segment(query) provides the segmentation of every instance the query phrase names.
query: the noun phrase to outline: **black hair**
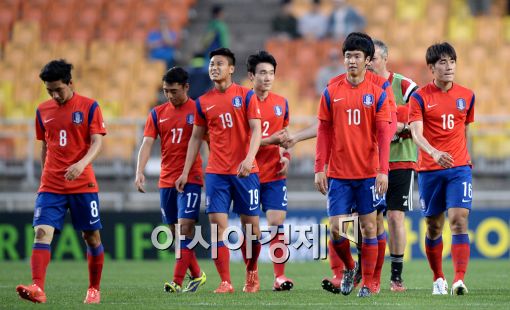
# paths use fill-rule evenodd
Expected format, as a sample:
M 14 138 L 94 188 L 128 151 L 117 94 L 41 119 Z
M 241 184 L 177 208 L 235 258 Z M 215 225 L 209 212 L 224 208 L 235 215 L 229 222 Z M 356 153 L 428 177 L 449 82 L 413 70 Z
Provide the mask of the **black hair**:
M 342 52 L 345 56 L 345 51 L 362 51 L 366 57 L 370 57 L 370 59 L 373 59 L 375 53 L 375 49 L 374 44 L 371 37 L 365 33 L 357 32 L 351 32 L 346 38 L 343 44 L 342 48 Z
M 167 71 L 164 75 L 162 79 L 162 81 L 163 81 L 169 84 L 177 83 L 183 85 L 187 84 L 188 82 L 188 74 L 183 68 L 179 67 L 173 67 Z
M 211 58 L 218 55 L 227 57 L 229 62 L 229 65 L 231 65 L 235 66 L 235 62 L 236 62 L 234 53 L 229 49 L 227 48 L 225 48 L 221 47 L 223 48 L 218 48 L 214 50 L 209 53 L 209 57 Z
M 271 54 L 264 50 L 262 50 L 255 54 L 250 55 L 247 60 L 247 71 L 253 73 L 251 74 L 255 74 L 256 68 L 257 65 L 261 63 L 268 63 L 272 65 L 276 73 L 276 71 L 277 63 L 275 59 Z
M 61 80 L 64 84 L 69 84 L 72 78 L 71 71 L 73 69 L 73 65 L 67 62 L 63 59 L 59 59 L 57 60 L 53 60 L 46 64 L 41 70 L 39 75 L 40 79 L 44 82 L 53 82 Z
M 427 65 L 431 64 L 435 64 L 438 60 L 440 60 L 442 56 L 448 56 L 452 59 L 456 61 L 457 57 L 456 52 L 453 46 L 447 42 L 442 42 L 444 43 L 437 43 L 432 45 L 427 49 L 426 54 L 426 61 Z
M 217 16 L 220 15 L 223 10 L 223 6 L 218 4 L 214 5 L 213 5 L 211 9 L 211 14 L 213 18 L 219 17 Z

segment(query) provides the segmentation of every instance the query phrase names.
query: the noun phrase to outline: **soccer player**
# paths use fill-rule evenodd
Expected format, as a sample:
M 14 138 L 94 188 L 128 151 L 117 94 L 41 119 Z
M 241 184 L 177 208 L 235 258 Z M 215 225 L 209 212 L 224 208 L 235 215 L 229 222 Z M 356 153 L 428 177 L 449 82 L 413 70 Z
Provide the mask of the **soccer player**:
M 349 240 L 343 238 L 339 235 L 341 219 L 357 211 L 361 223 L 363 266 L 363 282 L 358 297 L 367 297 L 371 295 L 372 279 L 377 258 L 376 217 L 376 209 L 373 204 L 373 198 L 376 194 L 381 196 L 386 192 L 387 184 L 391 113 L 386 93 L 378 86 L 369 81 L 365 76 L 367 66 L 371 59 L 373 44 L 370 37 L 366 36 L 347 36 L 342 48 L 347 74 L 344 79 L 340 79 L 327 87 L 322 95 L 318 113 L 319 125 L 317 136 L 317 143 L 315 169 L 315 186 L 322 193 L 328 195 L 328 211 L 333 249 L 346 266 L 341 285 L 341 292 L 347 296 L 353 290 L 353 278 L 356 271 L 356 265 L 350 254 Z M 325 168 L 326 162 L 328 167 L 326 173 Z
M 201 156 L 198 155 L 190 171 L 189 182 L 185 185 L 183 193 L 178 193 L 175 187 L 175 181 L 181 174 L 189 140 L 192 132 L 196 107 L 194 101 L 188 97 L 189 84 L 188 79 L 188 73 L 180 67 L 174 67 L 167 71 L 163 77 L 163 91 L 168 102 L 158 106 L 151 110 L 146 122 L 143 141 L 138 156 L 135 184 L 138 190 L 144 194 L 145 177 L 143 173 L 151 152 L 154 141 L 159 135 L 161 139 L 161 173 L 159 183 L 161 200 L 160 204 L 163 222 L 169 225 L 175 236 L 175 223 L 180 225 L 180 234 L 186 236 L 180 243 L 181 257 L 176 260 L 173 282 L 164 284 L 165 292 L 195 292 L 206 280 L 206 275 L 200 268 L 193 249 L 187 247 L 193 239 L 195 223 L 198 221 L 201 197 L 201 188 L 203 184 Z M 191 274 L 191 278 L 186 287 L 182 290 L 182 282 L 189 267 Z
M 406 242 L 405 228 L 404 226 L 405 212 L 412 209 L 412 198 L 414 175 L 417 158 L 417 148 L 412 139 L 408 124 L 408 102 L 411 95 L 418 87 L 416 83 L 400 74 L 391 72 L 387 69 L 388 53 L 388 48 L 385 43 L 379 40 L 373 40 L 375 47 L 375 54 L 369 66 L 370 70 L 389 81 L 394 94 L 397 107 L 397 129 L 390 146 L 389 183 L 386 199 L 386 204 L 389 234 L 389 244 L 391 263 L 391 270 L 390 287 L 391 291 L 400 292 L 406 290 L 402 278 L 403 261 Z M 379 290 L 381 273 L 386 245 L 383 221 L 383 213 L 379 211 L 378 218 L 378 239 L 380 243 L 378 261 L 374 276 L 375 291 Z
M 471 161 L 467 146 L 467 135 L 468 125 L 474 121 L 474 105 L 475 97 L 472 91 L 453 82 L 455 74 L 457 56 L 454 48 L 448 42 L 431 45 L 426 52 L 426 62 L 434 78 L 432 82 L 416 91 L 411 97 L 409 121 L 413 138 L 420 150 L 418 160 L 418 182 L 422 212 L 426 219 L 427 230 L 425 244 L 427 258 L 433 273 L 433 295 L 448 295 L 448 286 L 442 268 L 442 232 L 445 220 L 445 211 L 447 211 L 452 237 L 451 253 L 455 274 L 451 291 L 451 295 L 463 295 L 469 291 L 463 282 L 470 256 L 470 248 L 468 232 L 468 216 L 471 209 L 472 197 L 472 184 Z
M 289 112 L 288 103 L 286 99 L 270 91 L 274 82 L 277 63 L 273 56 L 265 51 L 261 51 L 248 57 L 247 66 L 249 78 L 253 83 L 253 89 L 257 97 L 261 111 L 262 135 L 261 145 L 256 157 L 260 172 L 260 197 L 263 210 L 266 214 L 268 225 L 276 229 L 277 235 L 271 241 L 271 246 L 276 244 L 273 256 L 273 267 L 275 279 L 272 290 L 279 291 L 291 290 L 293 286 L 293 281 L 285 276 L 285 263 L 277 261 L 288 255 L 288 249 L 284 241 L 283 224 L 286 216 L 287 206 L 287 198 L 286 175 L 290 158 L 290 154 L 278 145 L 286 139 L 286 129 L 289 123 Z
M 96 101 L 79 95 L 74 91 L 71 72 L 73 65 L 63 60 L 53 60 L 44 66 L 39 75 L 52 99 L 43 102 L 37 107 L 35 124 L 37 140 L 42 140 L 41 162 L 43 167 L 41 182 L 35 204 L 33 224 L 35 235 L 31 259 L 31 265 L 33 285 L 17 285 L 16 290 L 21 298 L 37 303 L 46 303 L 46 296 L 44 290 L 46 271 L 51 256 L 50 247 L 55 231 L 62 231 L 65 215 L 69 209 L 74 229 L 82 231 L 82 236 L 87 246 L 87 254 L 89 277 L 89 285 L 84 303 L 100 303 L 100 283 L 104 257 L 104 252 L 99 231 L 102 227 L 99 212 L 98 186 L 91 163 L 100 151 L 103 137 L 106 133 L 101 111 Z
M 209 75 L 214 84 L 213 88 L 197 99 L 193 132 L 188 145 L 185 164 L 181 175 L 175 184 L 178 191 L 183 192 L 185 183 L 188 183 L 190 170 L 196 158 L 204 133 L 208 130 L 210 141 L 210 153 L 205 177 L 206 193 L 206 209 L 211 225 L 217 227 L 217 234 L 212 234 L 213 256 L 217 248 L 217 258 L 213 257 L 216 268 L 221 278 L 221 283 L 214 293 L 233 293 L 234 289 L 231 283 L 229 265 L 230 256 L 229 250 L 224 243 L 223 235 L 228 225 L 228 215 L 231 203 L 233 200 L 233 211 L 240 215 L 241 222 L 246 232 L 245 240 L 249 236 L 252 243 L 242 242 L 247 248 L 245 292 L 257 292 L 260 286 L 258 277 L 257 262 L 261 246 L 260 242 L 259 215 L 260 210 L 258 169 L 255 159 L 261 141 L 261 126 L 259 105 L 253 91 L 232 82 L 232 75 L 235 69 L 235 56 L 228 48 L 220 48 L 210 52 Z

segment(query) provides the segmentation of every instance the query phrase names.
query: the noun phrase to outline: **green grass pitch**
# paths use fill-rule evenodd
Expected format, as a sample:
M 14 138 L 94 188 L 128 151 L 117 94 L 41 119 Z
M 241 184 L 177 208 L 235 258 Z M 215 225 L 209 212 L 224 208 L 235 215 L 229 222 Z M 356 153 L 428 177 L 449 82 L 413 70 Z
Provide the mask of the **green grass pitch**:
M 257 294 L 247 294 L 242 292 L 244 277 L 244 266 L 239 263 L 231 263 L 231 271 L 233 284 L 236 291 L 234 294 L 218 295 L 212 293 L 219 283 L 219 278 L 211 260 L 200 260 L 200 265 L 207 274 L 208 282 L 193 294 L 171 294 L 163 292 L 163 282 L 170 281 L 174 262 L 154 261 L 115 261 L 107 260 L 104 267 L 101 291 L 102 295 L 102 308 L 127 309 L 192 309 L 211 308 L 234 309 L 260 309 L 268 307 L 282 309 L 337 309 L 344 306 L 359 306 L 389 309 L 397 308 L 408 309 L 458 309 L 463 310 L 468 308 L 487 309 L 510 309 L 510 262 L 506 260 L 471 260 L 466 281 L 470 294 L 463 296 L 431 296 L 431 272 L 425 260 L 419 260 L 406 263 L 404 267 L 404 278 L 408 291 L 404 293 L 392 293 L 389 289 L 389 261 L 385 262 L 382 280 L 381 291 L 379 295 L 363 299 L 356 297 L 357 288 L 350 296 L 336 295 L 322 290 L 320 284 L 323 277 L 331 275 L 327 262 L 292 263 L 287 265 L 286 274 L 295 281 L 295 288 L 289 292 L 275 292 L 271 291 L 273 278 L 271 264 L 260 264 L 259 269 L 262 290 Z M 81 304 L 84 298 L 88 282 L 88 275 L 85 261 L 60 261 L 50 263 L 47 274 L 46 287 L 48 302 L 44 305 L 38 305 L 37 308 L 56 309 L 66 309 L 90 306 Z M 15 286 L 21 283 L 30 284 L 30 269 L 29 262 L 0 262 L 0 308 L 16 309 L 21 308 L 33 308 L 34 304 L 19 299 L 15 291 Z M 445 276 L 451 286 L 453 272 L 451 261 L 444 261 Z

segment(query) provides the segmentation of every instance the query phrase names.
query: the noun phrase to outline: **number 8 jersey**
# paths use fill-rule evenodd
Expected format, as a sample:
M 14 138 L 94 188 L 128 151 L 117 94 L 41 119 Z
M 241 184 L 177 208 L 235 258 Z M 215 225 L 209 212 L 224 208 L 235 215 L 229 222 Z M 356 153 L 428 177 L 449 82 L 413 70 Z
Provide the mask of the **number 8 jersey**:
M 40 185 L 38 192 L 45 192 L 62 194 L 91 193 L 98 192 L 98 187 L 91 163 L 86 167 L 78 178 L 72 181 L 65 180 L 64 176 L 67 168 L 82 159 L 88 151 L 91 143 L 91 135 L 96 134 L 106 135 L 106 130 L 101 111 L 97 102 L 93 100 L 74 93 L 73 97 L 61 106 L 53 99 L 41 103 L 37 108 L 35 124 L 36 132 L 36 138 L 43 141 L 48 145 Z
M 474 102 L 475 98 L 474 93 L 470 90 L 457 84 L 453 83 L 451 88 L 445 93 L 432 82 L 418 90 L 413 94 L 410 100 L 410 109 L 409 122 L 418 121 L 423 121 L 423 135 L 432 146 L 441 151 L 449 153 L 454 159 L 454 167 L 460 166 L 471 165 L 471 160 L 468 152 L 465 129 L 466 125 L 474 121 Z M 426 171 L 444 169 L 436 163 L 430 155 L 420 149 L 419 154 L 418 163 L 419 171 Z

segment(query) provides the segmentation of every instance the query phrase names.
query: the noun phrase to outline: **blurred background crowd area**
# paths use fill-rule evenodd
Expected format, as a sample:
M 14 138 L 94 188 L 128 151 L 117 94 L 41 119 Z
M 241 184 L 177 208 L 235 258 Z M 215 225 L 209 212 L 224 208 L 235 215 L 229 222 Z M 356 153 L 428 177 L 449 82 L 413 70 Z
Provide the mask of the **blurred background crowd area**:
M 53 58 L 64 58 L 74 64 L 73 80 L 76 91 L 99 102 L 109 129 L 100 158 L 96 162 L 96 173 L 104 180 L 133 179 L 137 151 L 141 141 L 145 120 L 151 108 L 165 101 L 160 91 L 161 77 L 167 68 L 178 65 L 188 68 L 191 80 L 191 97 L 195 98 L 210 86 L 207 73 L 208 51 L 221 46 L 232 48 L 237 57 L 236 82 L 251 86 L 246 77 L 245 60 L 249 54 L 265 48 L 274 55 L 278 63 L 274 91 L 288 98 L 291 114 L 291 132 L 314 122 L 319 96 L 328 78 L 343 72 L 342 40 L 350 31 L 363 31 L 387 44 L 389 48 L 389 69 L 405 75 L 423 86 L 432 79 L 425 63 L 425 50 L 434 42 L 449 41 L 456 47 L 458 57 L 456 81 L 474 90 L 476 97 L 476 122 L 470 131 L 470 146 L 477 176 L 488 178 L 487 188 L 493 185 L 492 180 L 504 180 L 510 171 L 510 90 L 508 73 L 510 69 L 510 30 L 509 1 L 499 0 L 263 0 L 256 1 L 242 0 L 0 0 L 0 182 L 3 191 L 35 188 L 38 182 L 40 145 L 34 138 L 33 122 L 37 104 L 49 98 L 38 74 L 43 65 Z M 311 140 L 293 147 L 291 176 L 311 178 L 316 141 Z M 154 178 L 159 176 L 158 151 L 155 147 L 154 156 L 148 167 L 148 174 Z M 120 190 L 135 190 L 129 181 Z

